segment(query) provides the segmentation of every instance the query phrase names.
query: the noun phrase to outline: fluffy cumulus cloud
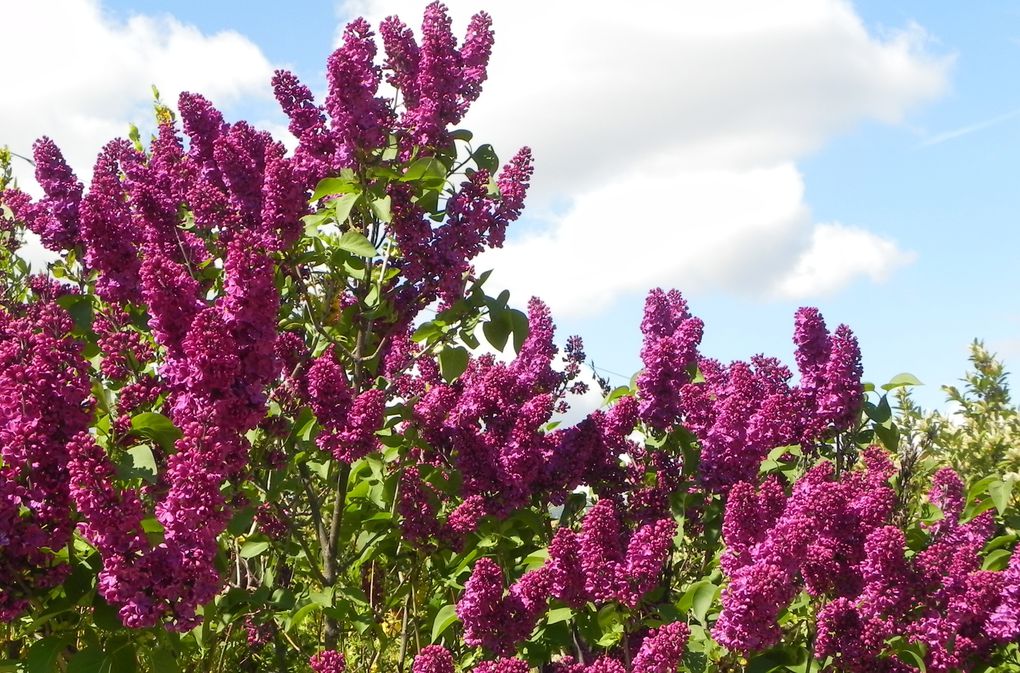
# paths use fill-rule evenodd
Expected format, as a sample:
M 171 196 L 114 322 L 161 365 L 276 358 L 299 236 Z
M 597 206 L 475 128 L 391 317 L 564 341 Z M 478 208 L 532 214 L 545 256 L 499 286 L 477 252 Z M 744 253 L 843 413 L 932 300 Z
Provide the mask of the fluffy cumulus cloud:
M 799 256 L 796 262 L 773 288 L 776 294 L 785 298 L 798 299 L 837 290 L 858 276 L 865 276 L 876 282 L 882 282 L 898 267 L 913 262 L 916 256 L 913 252 L 901 252 L 894 242 L 863 229 L 835 223 L 816 224 L 812 232 L 810 245 Z
M 849 3 L 839 0 L 725 0 L 713 2 L 638 0 L 612 7 L 580 1 L 520 0 L 488 4 L 498 39 L 486 91 L 464 124 L 506 154 L 526 143 L 534 148 L 537 164 L 530 226 L 478 265 L 498 270 L 493 283 L 510 287 L 518 298 L 540 290 L 556 311 L 581 313 L 606 307 L 615 297 L 656 284 L 676 286 L 690 292 L 739 292 L 758 296 L 806 298 L 837 290 L 864 276 L 878 282 L 913 256 L 894 241 L 856 225 L 813 222 L 797 161 L 863 120 L 897 124 L 911 108 L 943 93 L 953 58 L 931 52 L 923 29 L 913 24 L 894 31 L 869 31 Z M 375 23 L 387 13 L 419 17 L 423 3 L 406 0 L 354 0 L 339 5 L 342 16 L 367 15 Z M 482 5 L 475 0 L 449 0 L 457 26 Z
M 8 63 L 4 70 L 4 88 L 12 95 L 0 109 L 0 143 L 21 154 L 30 155 L 32 142 L 42 134 L 52 136 L 80 175 L 88 175 L 98 149 L 111 138 L 125 136 L 130 122 L 143 123 L 151 118 L 152 85 L 158 86 L 163 99 L 174 104 L 180 90 L 198 91 L 223 106 L 254 97 L 270 98 L 271 65 L 256 45 L 235 31 L 209 35 L 168 15 L 115 17 L 106 12 L 98 0 L 56 0 L 44 2 L 6 2 L 3 13 L 4 52 Z M 19 176 L 31 172 L 19 167 Z

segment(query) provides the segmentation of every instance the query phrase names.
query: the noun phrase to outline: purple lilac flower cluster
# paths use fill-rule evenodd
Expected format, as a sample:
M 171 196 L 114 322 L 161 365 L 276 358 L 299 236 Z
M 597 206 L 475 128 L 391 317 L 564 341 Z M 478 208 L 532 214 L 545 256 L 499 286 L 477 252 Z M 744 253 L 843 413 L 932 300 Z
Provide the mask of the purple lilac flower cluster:
M 472 271 L 470 261 L 487 248 L 502 247 L 507 226 L 519 217 L 533 171 L 531 149 L 523 148 L 506 163 L 495 178 L 500 196 L 489 195 L 490 173 L 482 168 L 471 175 L 447 201 L 445 209 L 447 218 L 440 226 L 433 227 L 428 212 L 415 203 L 411 192 L 401 186 L 390 189 L 390 196 L 393 201 L 393 232 L 403 256 L 401 263 L 405 280 L 404 293 L 416 297 L 415 306 L 423 306 L 438 297 L 448 304 L 463 295 L 465 277 Z
M 373 451 L 379 445 L 374 433 L 381 427 L 386 401 L 385 392 L 379 389 L 370 389 L 356 395 L 348 383 L 346 374 L 340 365 L 333 350 L 329 349 L 317 358 L 308 371 L 306 379 L 307 399 L 317 418 L 322 429 L 316 439 L 317 445 L 338 460 L 349 464 Z
M 143 507 L 138 493 L 118 491 L 110 461 L 88 436 L 77 436 L 67 454 L 72 493 L 89 537 L 105 556 L 99 591 L 120 610 L 125 623 L 136 626 L 153 624 L 166 617 L 175 628 L 187 629 L 195 622 L 195 608 L 215 595 L 220 583 L 213 563 L 217 538 L 229 516 L 219 485 L 245 471 L 247 447 L 244 433 L 257 425 L 265 411 L 265 386 L 277 376 L 280 367 L 274 351 L 278 297 L 271 254 L 296 239 L 306 196 L 281 145 L 243 123 L 231 125 L 201 96 L 182 94 L 180 112 L 190 140 L 187 151 L 170 115 L 165 112 L 148 157 L 121 140 L 108 144 L 99 157 L 90 190 L 86 194 L 51 140 L 36 143 L 37 177 L 47 196 L 35 204 L 19 193 L 5 191 L 4 202 L 54 250 L 80 247 L 85 268 L 97 272 L 97 293 L 111 303 L 110 316 L 123 316 L 124 302 L 141 303 L 147 311 L 158 352 L 137 332 L 102 318 L 96 322 L 104 374 L 119 385 L 120 416 L 112 423 L 117 433 L 129 431 L 127 412 L 167 395 L 165 409 L 184 435 L 166 460 L 165 483 L 154 513 L 165 530 L 165 541 L 153 548 L 139 531 Z M 216 299 L 208 299 L 213 288 L 193 272 L 214 254 L 224 257 L 223 287 Z M 182 205 L 194 215 L 195 229 L 178 226 Z M 158 381 L 141 370 L 154 359 L 160 363 Z M 52 454 L 64 470 L 61 449 Z
M 965 502 L 963 483 L 952 469 L 944 468 L 935 475 L 928 499 L 942 511 L 943 519 L 930 527 L 930 539 L 926 548 L 907 559 L 903 533 L 889 527 L 883 535 L 869 541 L 870 580 L 850 612 L 862 623 L 862 630 L 876 638 L 902 636 L 910 642 L 922 644 L 927 652 L 925 659 L 927 669 L 939 673 L 968 668 L 987 659 L 994 648 L 1017 637 L 1017 629 L 1001 629 L 1004 620 L 1015 624 L 1020 614 L 1009 596 L 1015 589 L 1015 561 L 1004 571 L 982 571 L 980 552 L 996 530 L 991 513 L 986 511 L 964 522 L 963 517 Z M 851 660 L 861 670 L 882 651 L 876 647 Z
M 698 359 L 697 349 L 703 334 L 702 320 L 691 316 L 686 303 L 678 291 L 672 290 L 667 293 L 656 287 L 647 295 L 641 329 L 644 338 L 641 350 L 641 357 L 644 367 L 636 381 L 640 406 L 640 418 L 648 425 L 659 430 L 666 430 L 681 418 L 681 388 L 691 381 L 690 374 Z
M 690 633 L 688 626 L 680 622 L 674 622 L 652 630 L 644 640 L 632 663 L 632 673 L 674 673 L 679 667 Z
M 705 487 L 723 492 L 737 482 L 752 480 L 767 452 L 776 447 L 798 443 L 809 446 L 833 433 L 848 430 L 856 420 L 863 403 L 859 346 L 851 331 L 843 324 L 830 336 L 817 309 L 803 308 L 797 312 L 794 340 L 797 346 L 796 361 L 801 374 L 800 385 L 789 385 L 793 373 L 776 359 L 755 355 L 750 363 L 737 361 L 727 366 L 708 358 L 699 359 L 698 368 L 703 380 L 682 385 L 678 404 L 683 411 L 684 425 L 698 436 L 701 446 L 701 478 Z M 650 342 L 646 333 L 646 348 Z
M 24 222 L 28 228 L 39 236 L 44 246 L 53 251 L 73 249 L 79 240 L 79 212 L 82 200 L 83 186 L 65 160 L 60 150 L 50 138 L 42 137 L 34 143 L 35 176 L 45 195 L 40 201 L 33 203 L 25 193 L 13 188 L 4 191 L 4 203 L 10 207 L 16 218 Z
M 501 657 L 496 659 L 481 662 L 474 667 L 473 673 L 529 673 L 531 669 L 530 665 L 525 661 L 516 657 L 512 658 Z
M 463 45 L 458 49 L 446 7 L 435 1 L 425 9 L 420 46 L 410 29 L 394 16 L 382 21 L 380 32 L 386 56 L 383 66 L 375 64 L 377 48 L 371 27 L 361 18 L 346 26 L 341 47 L 330 57 L 327 68 L 328 91 L 324 106 L 316 104 L 310 90 L 291 73 L 278 70 L 273 79 L 274 93 L 290 120 L 290 131 L 300 140 L 292 162 L 304 188 L 311 188 L 322 178 L 359 167 L 370 153 L 380 150 L 392 135 L 398 140 L 400 160 L 432 155 L 450 143 L 447 127 L 458 122 L 482 90 L 493 38 L 489 16 L 481 12 L 472 18 Z M 470 261 L 486 247 L 502 246 L 506 226 L 519 217 L 532 172 L 531 152 L 525 147 L 494 177 L 487 170 L 477 170 L 445 203 L 446 220 L 434 227 L 429 211 L 418 204 L 411 188 L 401 183 L 390 186 L 392 220 L 389 225 L 401 254 L 392 263 L 401 269 L 403 286 L 398 300 L 406 309 L 421 308 L 439 297 L 451 302 L 461 295 L 465 275 L 471 272 Z M 403 112 L 398 118 L 387 99 L 378 94 L 385 71 L 387 81 L 400 91 Z M 489 178 L 495 177 L 498 194 L 489 194 Z
M 553 342 L 554 329 L 547 307 L 537 299 L 529 303 L 530 332 L 516 359 L 509 363 L 498 362 L 489 355 L 470 360 L 466 373 L 453 383 L 441 382 L 437 372 L 425 372 L 418 384 L 407 384 L 423 392 L 414 404 L 414 428 L 429 445 L 421 459 L 442 469 L 452 463 L 460 473 L 462 504 L 449 503 L 451 509 L 439 534 L 455 547 L 485 513 L 502 516 L 538 496 L 561 504 L 569 492 L 584 482 L 601 494 L 613 494 L 627 488 L 628 473 L 619 460 L 623 454 L 637 454 L 636 447 L 628 437 L 637 422 L 638 401 L 631 396 L 621 398 L 607 410 L 595 410 L 576 426 L 550 432 L 543 431 L 568 388 L 568 374 L 552 367 L 558 351 Z M 644 478 L 645 460 L 631 468 L 635 479 Z M 575 337 L 571 342 L 572 353 L 583 353 L 583 344 Z M 416 528 L 421 528 L 427 515 L 420 511 Z
M 873 446 L 864 453 L 864 468 L 835 477 L 830 463 L 821 463 L 803 476 L 787 498 L 779 480 L 771 477 L 757 490 L 748 482 L 737 483 L 729 493 L 723 529 L 726 550 L 721 563 L 730 580 L 723 596 L 723 611 L 713 630 L 713 637 L 728 648 L 744 652 L 764 649 L 777 643 L 782 634 L 776 617 L 801 589 L 824 603 L 817 616 L 816 657 L 831 658 L 833 670 L 849 673 L 915 671 L 888 649 L 894 639 L 922 645 L 927 670 L 948 673 L 986 660 L 994 648 L 1019 636 L 1020 610 L 1016 600 L 1017 561 L 1013 560 L 1005 571 L 981 570 L 980 552 L 995 531 L 989 511 L 962 523 L 965 501 L 963 483 L 950 468 L 935 475 L 929 500 L 943 511 L 943 518 L 929 527 L 930 539 L 925 547 L 909 558 L 904 532 L 891 524 L 895 494 L 888 481 L 895 471 L 886 452 Z
M 257 618 L 252 615 L 245 616 L 244 626 L 246 634 L 246 641 L 249 647 L 256 651 L 264 647 L 272 638 L 275 632 L 275 622 L 271 619 L 266 620 Z
M 416 467 L 411 466 L 404 468 L 399 481 L 399 498 L 397 504 L 397 511 L 400 515 L 404 538 L 413 544 L 424 546 L 430 537 L 439 535 L 440 531 L 439 521 L 436 515 L 436 502 L 439 496 L 432 487 L 421 478 L 420 470 Z
M 517 358 L 509 364 L 497 362 L 490 356 L 476 357 L 455 383 L 437 383 L 414 405 L 415 422 L 433 450 L 451 457 L 463 478 L 463 497 L 483 496 L 492 511 L 505 510 L 523 505 L 543 483 L 542 467 L 554 449 L 553 439 L 541 429 L 550 420 L 563 375 L 551 368 L 556 349 L 553 340 L 553 329 L 547 306 L 533 299 L 529 305 L 530 332 Z
M 68 567 L 58 562 L 53 554 L 68 544 L 72 533 L 71 505 L 66 462 L 73 436 L 87 428 L 90 390 L 87 364 L 82 355 L 80 344 L 69 336 L 72 324 L 69 315 L 49 298 L 40 298 L 27 305 L 0 311 L 0 560 L 0 621 L 10 621 L 21 614 L 32 591 L 55 586 L 65 578 Z
M 422 27 L 422 42 L 418 46 L 410 29 L 395 16 L 388 17 L 381 25 L 380 30 L 387 56 L 388 82 L 401 91 L 406 109 L 399 123 L 415 146 L 438 147 L 447 142 L 447 126 L 458 123 L 481 92 L 481 86 L 487 76 L 487 67 L 493 42 L 490 16 L 483 12 L 473 15 L 464 42 L 459 50 L 451 29 L 452 23 L 445 6 L 437 1 L 426 6 Z
M 690 634 L 689 626 L 681 622 L 674 622 L 649 631 L 641 638 L 640 645 L 629 666 L 615 657 L 607 655 L 600 656 L 587 665 L 577 661 L 571 656 L 564 656 L 550 666 L 552 673 L 673 673 L 679 669 Z M 518 660 L 501 659 L 496 662 L 513 662 Z M 529 670 L 523 667 L 522 671 Z
M 346 661 L 343 654 L 335 650 L 323 650 L 313 655 L 309 660 L 309 665 L 314 673 L 344 673 L 346 669 Z
M 864 452 L 865 469 L 835 477 L 831 463 L 824 462 L 809 470 L 795 485 L 788 499 L 777 479 L 768 479 L 757 493 L 749 482 L 738 483 L 729 493 L 723 528 L 727 549 L 721 563 L 730 580 L 723 596 L 723 611 L 713 630 L 714 638 L 730 649 L 746 652 L 766 648 L 778 642 L 781 632 L 776 618 L 803 586 L 811 596 L 830 598 L 857 595 L 864 583 L 865 542 L 868 535 L 886 522 L 891 515 L 896 496 L 887 482 L 894 470 L 884 450 L 873 447 Z
M 580 535 L 562 527 L 558 530 L 549 549 L 549 562 L 542 567 L 526 572 L 505 592 L 502 572 L 494 561 L 484 557 L 478 561 L 456 608 L 465 629 L 465 643 L 484 647 L 498 654 L 511 654 L 518 643 L 528 637 L 553 597 L 569 605 L 579 606 L 590 600 L 598 604 L 616 601 L 630 608 L 636 608 L 643 596 L 658 584 L 676 531 L 675 522 L 670 518 L 646 524 L 632 533 L 626 530 L 612 499 L 602 499 L 586 514 Z
M 454 661 L 450 652 L 444 647 L 437 645 L 428 645 L 420 650 L 413 660 L 412 669 L 412 673 L 454 673 Z
M 495 653 L 504 655 L 512 653 L 516 644 L 530 635 L 538 619 L 545 610 L 547 595 L 542 586 L 536 595 L 522 595 L 521 588 L 530 589 L 532 580 L 515 586 L 505 595 L 505 584 L 502 569 L 490 558 L 480 558 L 476 564 L 456 608 L 458 616 L 464 625 L 464 641 L 470 645 L 481 646 Z M 541 574 L 533 574 L 532 578 L 545 579 Z

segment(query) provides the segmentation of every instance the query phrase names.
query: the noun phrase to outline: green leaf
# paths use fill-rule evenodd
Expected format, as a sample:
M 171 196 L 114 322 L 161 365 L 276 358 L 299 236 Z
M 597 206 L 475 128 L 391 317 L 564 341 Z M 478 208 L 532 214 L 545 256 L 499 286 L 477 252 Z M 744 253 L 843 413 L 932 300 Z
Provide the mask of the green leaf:
M 414 161 L 408 168 L 400 179 L 401 182 L 407 182 L 419 180 L 423 178 L 440 178 L 445 180 L 447 169 L 443 163 L 434 157 L 425 157 Z
M 1017 535 L 1015 533 L 1011 533 L 995 537 L 985 545 L 985 551 L 989 552 L 996 549 L 1012 546 L 1017 539 Z
M 870 419 L 879 424 L 884 423 L 890 419 L 892 415 L 891 408 L 887 399 L 887 395 L 883 395 L 876 406 L 869 403 L 865 405 L 865 409 L 866 413 Z
M 875 433 L 879 438 L 884 446 L 891 451 L 896 451 L 898 447 L 899 432 L 896 426 L 891 424 L 888 426 L 876 423 L 873 427 Z
M 298 628 L 309 615 L 315 611 L 321 610 L 323 606 L 313 602 L 304 605 L 294 612 L 286 629 L 289 633 Z
M 596 620 L 600 628 L 604 631 L 610 630 L 615 626 L 621 624 L 622 615 L 613 604 L 608 604 L 599 610 L 596 616 Z
M 631 388 L 628 386 L 618 386 L 612 390 L 603 402 L 604 407 L 610 405 L 617 400 L 631 393 Z
M 982 570 L 1004 570 L 1008 563 L 1011 554 L 1009 550 L 1003 549 L 996 549 L 987 555 L 982 562 Z
M 977 499 L 982 494 L 986 493 L 993 484 L 1001 480 L 995 475 L 989 475 L 978 480 L 970 485 L 967 491 L 966 501 L 969 503 Z
M 426 322 L 419 326 L 412 335 L 412 341 L 416 342 L 416 343 L 424 341 L 434 336 L 441 335 L 442 333 L 442 328 L 434 322 Z
M 174 442 L 182 436 L 182 432 L 164 415 L 156 412 L 143 412 L 132 417 L 131 422 L 132 427 L 136 432 L 157 442 L 165 449 L 170 450 L 173 446 Z
M 435 643 L 439 638 L 454 622 L 459 621 L 456 611 L 456 605 L 452 604 L 448 604 L 440 608 L 435 618 L 432 629 L 431 642 Z
M 227 529 L 230 534 L 236 536 L 244 535 L 250 530 L 254 517 L 256 511 L 254 507 L 243 507 L 235 510 L 228 525 Z
M 304 231 L 305 235 L 311 237 L 317 235 L 319 227 L 331 217 L 331 210 L 324 209 L 317 212 L 312 213 L 301 218 L 301 220 L 304 224 Z
M 129 640 L 113 640 L 107 648 L 107 659 L 110 663 L 110 673 L 136 673 L 137 669 L 137 662 L 135 646 L 133 642 Z
M 509 319 L 508 314 L 506 311 L 500 313 L 500 319 L 492 319 L 484 323 L 482 327 L 483 333 L 486 339 L 493 347 L 499 351 L 503 351 L 510 336 L 513 330 L 512 324 Z
M 334 604 L 335 587 L 330 587 L 322 591 L 310 591 L 309 596 L 310 600 L 321 607 L 328 607 Z
M 916 667 L 919 673 L 926 673 L 927 670 L 924 658 L 916 649 L 912 648 L 904 648 L 896 653 L 904 660 Z
M 419 196 L 412 201 L 421 208 L 434 219 L 439 210 L 439 201 L 441 194 L 441 189 L 438 188 L 434 189 L 427 189 Z
M 473 332 L 472 332 L 465 329 L 460 331 L 460 338 L 467 347 L 472 350 L 477 349 L 481 344 Z
M 900 387 L 924 385 L 915 375 L 905 372 L 895 375 L 888 383 L 881 386 L 882 389 L 888 391 Z
M 472 157 L 479 169 L 483 169 L 487 171 L 491 174 L 495 173 L 499 165 L 499 160 L 491 144 L 483 144 L 473 153 Z
M 363 257 L 372 258 L 376 256 L 377 252 L 375 246 L 362 233 L 352 230 L 344 233 L 337 244 L 338 248 Z
M 563 607 L 561 608 L 557 608 L 549 611 L 547 617 L 547 624 L 553 624 L 565 621 L 567 621 L 573 617 L 573 610 L 568 607 Z
M 28 651 L 25 661 L 26 673 L 51 673 L 58 670 L 57 661 L 62 651 L 66 649 L 72 640 L 70 636 L 50 636 L 34 642 Z
M 314 202 L 326 196 L 338 194 L 346 194 L 353 193 L 358 191 L 357 185 L 348 178 L 336 177 L 327 177 L 319 181 L 314 190 L 310 200 Z
M 681 597 L 677 604 L 677 608 L 682 612 L 693 611 L 696 618 L 703 623 L 718 589 L 710 580 L 706 579 L 698 582 L 690 586 Z
M 711 583 L 703 583 L 695 592 L 693 597 L 692 604 L 693 611 L 695 616 L 700 622 L 704 623 L 709 609 L 714 601 L 717 589 L 715 585 Z
M 111 631 L 120 631 L 123 627 L 117 609 L 105 601 L 102 597 L 97 594 L 94 598 L 92 604 L 92 611 L 93 623 L 102 630 Z
M 74 324 L 75 331 L 79 333 L 87 333 L 91 328 L 93 317 L 93 310 L 91 297 L 87 295 L 83 295 L 67 294 L 59 297 L 55 300 L 57 304 L 67 310 L 71 317 Z
M 102 650 L 95 646 L 91 646 L 79 652 L 71 659 L 67 668 L 67 673 L 111 673 L 111 663 L 107 656 Z
M 154 517 L 147 517 L 141 521 L 142 528 L 145 533 L 158 533 L 160 534 L 165 533 L 165 529 L 161 523 Z
M 988 485 L 987 491 L 1000 515 L 1004 515 L 1009 505 L 1014 485 L 1015 482 L 1005 482 L 997 479 L 996 481 Z
M 439 356 L 441 373 L 444 379 L 448 382 L 452 382 L 466 370 L 469 362 L 469 353 L 464 347 L 451 347 L 443 350 Z
M 140 477 L 151 483 L 155 483 L 157 478 L 158 471 L 155 458 L 150 447 L 146 445 L 136 445 L 126 451 L 126 461 L 122 465 L 126 478 Z
M 513 331 L 514 343 L 514 350 L 519 353 L 529 333 L 529 327 L 527 315 L 518 310 L 514 309 L 509 312 Z
M 241 558 L 250 559 L 260 555 L 270 548 L 270 543 L 266 541 L 248 541 L 241 547 L 240 554 Z
M 344 223 L 350 216 L 351 212 L 361 195 L 360 191 L 341 195 L 329 202 L 329 207 L 334 211 L 336 220 L 340 224 Z
M 690 673 L 705 673 L 708 669 L 708 657 L 702 652 L 687 651 L 683 656 L 683 663 L 686 668 L 684 670 L 690 671 Z
M 177 662 L 177 657 L 173 651 L 163 647 L 150 651 L 149 656 L 149 660 L 152 673 L 180 673 L 180 669 Z
M 523 564 L 528 570 L 534 569 L 545 565 L 549 558 L 548 549 L 539 549 L 524 559 Z
M 472 132 L 466 129 L 456 129 L 449 134 L 452 139 L 456 140 L 460 140 L 468 142 L 473 138 Z
M 387 224 L 392 221 L 391 206 L 391 197 L 388 195 L 382 198 L 372 200 L 370 205 L 373 212 L 379 220 Z

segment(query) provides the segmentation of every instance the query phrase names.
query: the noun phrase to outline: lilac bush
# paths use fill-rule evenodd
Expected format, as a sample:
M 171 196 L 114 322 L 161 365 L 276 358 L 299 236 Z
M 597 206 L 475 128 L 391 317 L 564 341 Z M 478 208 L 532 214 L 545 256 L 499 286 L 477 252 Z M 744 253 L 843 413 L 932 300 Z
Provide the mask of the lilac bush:
M 287 71 L 276 72 L 271 85 L 298 144 L 294 151 L 246 121 L 229 121 L 201 94 L 182 93 L 173 109 L 157 99 L 153 138 L 113 139 L 100 150 L 87 190 L 48 138 L 33 147 L 41 199 L 32 199 L 0 171 L 0 267 L 0 658 L 1 670 L 135 671 L 202 670 L 631 673 L 691 671 L 1019 671 L 1020 573 L 1008 483 L 995 476 L 968 484 L 934 457 L 906 461 L 886 393 L 911 381 L 903 377 L 879 388 L 864 382 L 859 342 L 846 324 L 830 331 L 818 309 L 803 307 L 793 316 L 794 367 L 763 354 L 726 364 L 702 352 L 703 322 L 679 290 L 652 289 L 645 300 L 640 373 L 571 425 L 561 419 L 589 385 L 583 340 L 557 336 L 553 314 L 542 300 L 493 295 L 473 261 L 506 240 L 507 228 L 520 217 L 533 174 L 531 150 L 522 147 L 505 162 L 458 124 L 481 93 L 495 39 L 488 14 L 475 14 L 459 41 L 445 6 L 431 3 L 418 34 L 394 16 L 375 29 L 361 18 L 350 23 L 327 63 L 325 100 Z M 36 276 L 15 253 L 27 230 L 62 259 Z M 904 497 L 930 478 L 927 498 Z

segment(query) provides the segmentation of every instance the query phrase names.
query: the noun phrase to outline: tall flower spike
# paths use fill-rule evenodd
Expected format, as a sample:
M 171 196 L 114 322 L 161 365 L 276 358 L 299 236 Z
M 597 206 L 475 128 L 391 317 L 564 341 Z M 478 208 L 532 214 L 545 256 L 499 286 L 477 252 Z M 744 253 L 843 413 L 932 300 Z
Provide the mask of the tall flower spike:
M 284 112 L 290 120 L 289 129 L 294 136 L 300 139 L 307 133 L 320 129 L 325 120 L 322 110 L 316 105 L 311 91 L 307 86 L 300 82 L 294 74 L 286 70 L 276 70 L 272 82 L 274 94 Z
M 502 607 L 504 584 L 502 571 L 491 559 L 483 557 L 477 561 L 470 577 L 465 584 L 464 591 L 456 608 L 457 614 L 464 625 L 464 640 L 468 645 L 484 647 L 494 652 L 503 653 L 512 648 L 506 643 L 505 634 L 504 611 Z
M 640 400 L 640 414 L 643 421 L 658 430 L 665 430 L 681 417 L 681 390 L 690 380 L 689 370 L 697 360 L 697 348 L 702 337 L 703 323 L 689 314 L 686 303 L 678 291 L 672 289 L 668 294 L 657 288 L 649 293 L 646 299 L 644 316 L 641 327 L 644 338 L 641 353 L 644 368 L 637 380 L 638 396 Z
M 580 544 L 581 562 L 585 575 L 585 588 L 588 594 L 597 601 L 610 601 L 617 595 L 618 587 L 619 566 L 623 558 L 621 525 L 615 504 L 610 498 L 598 500 L 584 518 Z
M 647 524 L 635 532 L 628 545 L 625 562 L 620 571 L 618 600 L 629 608 L 635 608 L 643 597 L 658 584 L 676 532 L 676 525 L 672 518 L 666 518 Z
M 802 307 L 795 313 L 795 328 L 793 341 L 796 347 L 795 360 L 801 376 L 801 386 L 812 390 L 818 387 L 822 382 L 832 346 L 830 337 L 823 318 L 818 309 L 811 307 Z
M 832 337 L 832 349 L 825 371 L 825 382 L 819 392 L 818 401 L 818 414 L 840 431 L 848 430 L 858 418 L 863 401 L 861 352 L 856 338 L 847 325 L 840 325 Z
M 461 115 L 466 113 L 471 103 L 477 99 L 481 92 L 481 86 L 487 77 L 487 68 L 494 40 L 491 17 L 486 12 L 480 12 L 471 18 L 460 54 L 463 66 L 461 87 L 460 94 L 462 99 L 458 110 Z
M 583 673 L 627 673 L 627 670 L 623 663 L 618 660 L 608 656 L 602 656 L 583 669 Z
M 189 137 L 189 157 L 199 165 L 208 170 L 213 168 L 215 143 L 220 136 L 227 132 L 228 127 L 221 113 L 204 96 L 183 91 L 178 98 L 178 106 L 184 131 Z
M 113 140 L 104 147 L 96 162 L 89 191 L 82 200 L 80 208 L 80 237 L 85 249 L 84 263 L 89 268 L 98 271 L 97 292 L 107 301 L 140 301 L 138 245 L 139 241 L 132 222 L 131 210 L 120 174 L 120 161 L 132 157 L 133 150 L 126 140 Z
M 33 144 L 33 152 L 36 166 L 35 173 L 36 178 L 46 195 L 39 205 L 46 210 L 49 217 L 45 218 L 45 224 L 37 231 L 44 245 L 53 250 L 70 249 L 78 242 L 79 214 L 79 207 L 82 196 L 83 186 L 66 162 L 61 152 L 54 142 L 47 137 L 42 137 Z
M 79 342 L 66 336 L 72 325 L 67 313 L 47 298 L 21 308 L 28 314 L 16 317 L 0 309 L 0 560 L 0 621 L 9 621 L 19 616 L 36 590 L 47 589 L 62 582 L 69 568 L 52 554 L 68 544 L 72 529 L 67 464 L 73 438 L 88 428 L 89 416 L 85 402 L 90 393 L 87 366 Z
M 418 105 L 417 79 L 420 57 L 420 49 L 414 38 L 413 31 L 396 16 L 389 16 L 382 21 L 379 31 L 383 41 L 386 57 L 384 69 L 388 71 L 386 81 L 401 92 L 405 107 L 412 108 Z
M 346 26 L 343 37 L 343 45 L 329 57 L 327 65 L 328 92 L 324 106 L 331 118 L 333 134 L 336 140 L 337 152 L 334 158 L 334 169 L 351 165 L 357 151 L 374 149 L 381 146 L 386 139 L 385 129 L 392 117 L 385 100 L 376 96 L 381 79 L 381 70 L 375 65 L 376 47 L 370 25 L 363 18 L 357 18 Z

